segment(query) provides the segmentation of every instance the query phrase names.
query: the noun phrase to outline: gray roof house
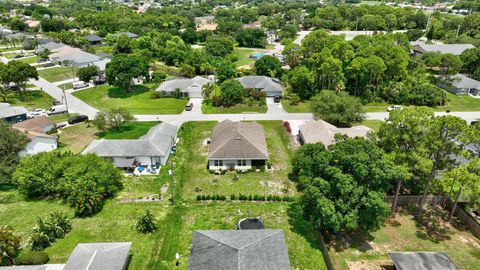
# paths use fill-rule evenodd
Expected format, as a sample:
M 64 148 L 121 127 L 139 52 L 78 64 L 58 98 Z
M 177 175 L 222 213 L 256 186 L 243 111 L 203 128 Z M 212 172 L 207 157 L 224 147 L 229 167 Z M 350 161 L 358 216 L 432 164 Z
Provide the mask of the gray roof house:
M 290 264 L 288 254 L 288 250 L 285 244 L 285 238 L 282 230 L 198 230 L 194 232 L 188 266 L 188 270 L 229 270 L 231 269 L 244 270 L 254 269 L 259 270 L 290 270 Z
M 47 50 L 50 52 L 55 51 L 53 50 L 59 49 L 63 47 L 68 46 L 62 43 L 53 42 L 49 42 L 44 44 L 38 45 L 35 51 L 37 54 L 41 54 Z
M 236 79 L 247 89 L 256 89 L 266 93 L 266 97 L 281 96 L 283 92 L 283 89 L 278 79 L 273 78 L 265 76 L 244 76 Z
M 225 120 L 215 126 L 212 133 L 208 156 L 209 166 L 210 170 L 249 169 L 253 167 L 264 166 L 269 157 L 263 126 L 255 122 L 233 122 L 229 120 Z
M 97 45 L 102 43 L 103 42 L 103 38 L 100 37 L 96 35 L 90 34 L 88 35 L 86 35 L 85 38 L 89 41 L 90 45 Z
M 52 54 L 48 55 L 51 62 L 57 62 L 62 65 L 65 64 L 77 67 L 84 67 L 94 63 L 103 60 L 99 56 L 86 52 L 78 48 L 70 47 L 71 46 L 66 46 L 53 50 Z
M 67 261 L 63 270 L 123 270 L 127 268 L 129 257 L 129 251 L 131 246 L 131 242 L 113 242 L 111 243 L 82 243 L 77 245 Z
M 12 124 L 24 121 L 27 119 L 27 115 L 28 111 L 23 107 L 19 106 L 15 106 L 11 107 L 8 103 L 0 103 L 0 119 L 2 119 L 7 123 Z
M 390 252 L 389 255 L 393 262 L 395 269 L 400 270 L 413 270 L 411 269 L 420 270 L 457 270 L 459 269 L 451 260 L 445 253 L 437 252 Z
M 182 96 L 186 96 L 192 98 L 202 98 L 202 88 L 205 84 L 212 83 L 212 81 L 208 79 L 204 78 L 200 76 L 197 76 L 193 78 L 177 78 L 165 81 L 154 91 L 161 92 L 165 92 L 171 95 L 175 93 L 177 88 L 181 90 Z
M 424 42 L 420 41 L 413 41 L 411 42 L 413 53 L 416 55 L 422 54 L 426 52 L 438 52 L 444 54 L 450 53 L 451 54 L 455 55 L 459 55 L 464 51 L 468 49 L 475 48 L 475 46 L 471 44 L 428 44 Z
M 480 81 L 475 80 L 466 76 L 462 74 L 457 74 L 446 78 L 439 78 L 438 86 L 454 94 L 459 95 L 464 95 L 469 94 L 475 96 L 480 96 Z
M 299 140 L 301 144 L 316 143 L 321 143 L 327 146 L 335 143 L 335 134 L 342 134 L 352 138 L 357 137 L 367 137 L 368 133 L 373 130 L 365 126 L 355 126 L 348 128 L 338 128 L 322 120 L 317 120 L 315 121 L 308 121 L 303 124 L 299 126 Z
M 118 32 L 120 33 L 113 34 L 111 35 L 117 38 L 123 35 L 125 35 L 129 38 L 134 39 L 140 37 L 137 34 L 129 32 Z
M 103 139 L 99 140 L 95 140 L 81 153 L 85 154 L 92 153 L 102 157 L 111 158 L 116 166 L 120 168 L 128 168 L 135 167 L 135 164 L 147 165 L 163 165 L 166 163 L 172 147 L 175 143 L 177 132 L 177 127 L 167 123 L 161 123 L 151 128 L 146 135 L 143 136 L 136 140 L 109 140 Z

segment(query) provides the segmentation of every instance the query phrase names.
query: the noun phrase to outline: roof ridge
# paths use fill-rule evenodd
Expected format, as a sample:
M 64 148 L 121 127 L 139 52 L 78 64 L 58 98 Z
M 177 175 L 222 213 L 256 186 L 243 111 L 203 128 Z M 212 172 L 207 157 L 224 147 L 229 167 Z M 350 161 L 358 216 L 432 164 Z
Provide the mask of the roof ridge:
M 271 231 L 272 233 L 260 239 L 258 239 L 255 241 L 241 248 L 242 250 L 255 244 L 259 242 L 276 234 L 281 232 L 281 230 L 261 230 L 264 231 Z
M 233 246 L 224 242 L 225 241 L 222 241 L 216 238 L 214 238 L 204 233 L 201 232 L 203 231 L 197 230 L 197 232 L 207 237 L 224 245 L 236 250 L 240 250 L 240 249 Z M 236 230 L 232 230 L 230 231 L 234 231 Z

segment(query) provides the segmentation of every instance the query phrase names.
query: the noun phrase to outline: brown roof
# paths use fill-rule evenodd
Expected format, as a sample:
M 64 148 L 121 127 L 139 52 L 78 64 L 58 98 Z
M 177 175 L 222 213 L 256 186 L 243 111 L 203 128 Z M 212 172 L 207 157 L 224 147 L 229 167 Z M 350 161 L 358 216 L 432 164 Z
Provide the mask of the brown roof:
M 18 130 L 24 133 L 29 139 L 33 139 L 37 137 L 54 138 L 56 138 L 52 135 L 51 135 L 41 132 L 33 131 L 17 127 L 12 126 L 13 128 Z
M 17 123 L 12 126 L 13 128 L 29 130 L 30 131 L 39 132 L 43 132 L 44 129 L 49 126 L 53 125 L 53 123 L 45 116 L 40 116 L 21 122 Z
M 209 159 L 251 159 L 264 160 L 268 159 L 268 153 L 263 126 L 255 122 L 233 122 L 229 120 L 225 120 L 215 126 L 213 130 L 211 143 L 209 150 Z

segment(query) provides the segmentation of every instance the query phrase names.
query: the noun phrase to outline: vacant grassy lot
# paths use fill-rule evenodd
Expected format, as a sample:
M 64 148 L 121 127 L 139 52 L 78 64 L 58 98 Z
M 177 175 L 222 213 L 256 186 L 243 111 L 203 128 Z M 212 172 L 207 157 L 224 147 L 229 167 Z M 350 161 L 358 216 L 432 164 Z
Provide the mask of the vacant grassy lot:
M 29 64 L 33 64 L 38 62 L 39 57 L 35 56 L 31 56 L 33 57 L 29 57 L 18 59 L 18 61 L 23 62 Z
M 462 269 L 468 269 L 472 270 L 477 269 L 480 264 L 480 241 L 467 231 L 461 231 L 454 228 L 451 228 L 447 239 L 436 242 L 425 238 L 417 226 L 411 215 L 405 213 L 403 214 L 397 214 L 396 218 L 390 221 L 381 229 L 366 236 L 349 238 L 346 241 L 350 243 L 350 247 L 346 248 L 338 246 L 330 249 L 331 256 L 336 269 L 352 269 L 351 266 L 363 266 L 363 269 L 380 269 L 375 267 L 387 263 L 391 264 L 387 253 L 393 251 L 423 251 L 444 252 Z
M 117 130 L 109 130 L 103 134 L 99 134 L 100 137 L 104 139 L 137 139 L 142 136 L 148 132 L 150 128 L 160 123 L 161 122 L 129 122 L 124 125 Z
M 377 132 L 379 131 L 380 125 L 385 121 L 377 120 L 366 120 L 362 122 L 361 125 L 364 125 L 372 129 Z
M 67 127 L 62 129 L 61 133 L 59 133 L 59 149 L 63 151 L 70 151 L 74 153 L 79 153 L 85 149 L 91 142 L 97 138 L 98 131 L 92 124 L 88 123 L 82 123 Z
M 238 58 L 238 61 L 234 64 L 239 67 L 246 66 L 248 66 L 254 63 L 256 59 L 250 58 L 249 57 L 249 56 L 256 52 L 261 53 L 262 53 L 268 50 L 266 49 L 249 48 L 235 47 L 234 50 L 234 54 L 236 54 Z
M 289 100 L 287 99 L 282 99 L 281 101 L 282 107 L 283 105 L 284 110 L 290 113 L 300 113 L 311 112 L 310 105 L 310 101 L 307 101 L 309 100 L 299 102 L 297 105 L 291 105 Z
M 12 106 L 22 106 L 29 110 L 33 110 L 38 108 L 45 109 L 50 108 L 52 104 L 54 99 L 43 91 L 37 90 L 39 91 L 29 91 L 20 93 L 16 92 L 13 93 L 8 96 L 7 101 Z
M 112 53 L 113 46 L 107 45 L 96 45 L 91 47 L 94 51 L 94 53 Z
M 228 107 L 215 107 L 211 104 L 203 103 L 202 106 L 202 112 L 205 114 L 227 114 L 248 113 L 263 113 L 267 112 L 267 108 L 266 104 L 260 104 L 258 101 L 256 104 L 252 105 L 242 104 L 238 104 L 234 106 Z
M 129 93 L 126 89 L 113 87 L 106 85 L 91 88 L 79 91 L 73 93 L 73 95 L 81 99 L 97 109 L 106 110 L 122 107 L 135 114 L 179 114 L 183 111 L 188 99 L 184 98 L 179 99 L 175 98 L 164 98 L 152 99 L 151 95 L 155 88 L 156 90 L 156 85 L 148 85 L 134 86 Z
M 38 71 L 40 77 L 50 82 L 56 82 L 74 78 L 76 75 L 76 68 L 72 67 L 52 67 L 54 68 L 49 68 L 41 70 Z

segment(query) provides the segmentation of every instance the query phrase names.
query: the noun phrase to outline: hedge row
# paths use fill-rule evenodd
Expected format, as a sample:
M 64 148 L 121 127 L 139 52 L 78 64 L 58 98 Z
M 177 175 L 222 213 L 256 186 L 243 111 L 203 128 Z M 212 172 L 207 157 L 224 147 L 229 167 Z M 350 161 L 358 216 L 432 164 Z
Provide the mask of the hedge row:
M 273 201 L 279 202 L 283 201 L 284 202 L 289 202 L 294 201 L 294 197 L 288 196 L 269 195 L 267 196 L 254 194 L 256 195 L 246 195 L 242 194 L 236 195 L 237 194 L 234 194 L 230 195 L 230 200 L 233 201 L 239 200 L 240 201 L 270 201 L 275 202 Z M 202 195 L 198 194 L 196 198 L 197 201 L 226 201 L 227 197 L 223 195 Z

